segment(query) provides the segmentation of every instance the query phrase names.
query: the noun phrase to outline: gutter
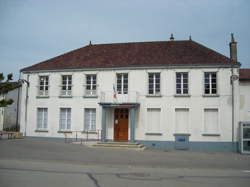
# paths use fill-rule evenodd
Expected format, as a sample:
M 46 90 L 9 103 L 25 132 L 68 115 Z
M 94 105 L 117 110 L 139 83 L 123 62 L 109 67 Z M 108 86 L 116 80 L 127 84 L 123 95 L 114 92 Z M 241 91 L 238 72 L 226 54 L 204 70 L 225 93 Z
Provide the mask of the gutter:
M 239 63 L 231 63 L 230 65 L 230 62 L 227 64 L 206 64 L 208 65 L 200 64 L 172 64 L 166 65 L 146 66 L 130 66 L 110 67 L 93 67 L 86 68 L 88 67 L 82 68 L 70 68 L 54 69 L 49 68 L 43 69 L 25 70 L 25 68 L 21 70 L 19 70 L 23 73 L 32 73 L 51 72 L 67 72 L 72 71 L 76 72 L 87 71 L 100 71 L 119 70 L 137 70 L 156 69 L 174 69 L 179 68 L 177 69 L 196 68 L 231 68 L 232 66 L 239 67 L 242 65 Z

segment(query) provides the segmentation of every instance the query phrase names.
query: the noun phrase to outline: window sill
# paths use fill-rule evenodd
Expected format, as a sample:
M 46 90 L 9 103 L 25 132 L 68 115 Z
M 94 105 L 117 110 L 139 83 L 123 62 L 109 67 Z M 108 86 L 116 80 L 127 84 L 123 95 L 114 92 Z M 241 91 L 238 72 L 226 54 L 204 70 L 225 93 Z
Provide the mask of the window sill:
M 188 94 L 175 94 L 174 97 L 192 97 Z
M 65 96 L 67 95 L 63 96 L 65 95 L 60 95 L 59 98 L 72 98 L 72 96 Z
M 203 133 L 202 136 L 217 136 L 217 137 L 221 135 L 217 133 Z
M 153 95 L 148 94 L 148 95 L 145 96 L 148 97 L 162 97 L 162 95 L 155 95 L 151 94 Z
M 145 135 L 160 136 L 162 136 L 162 133 L 145 133 Z
M 48 130 L 46 129 L 36 129 L 35 132 L 48 132 Z
M 82 133 L 91 134 L 97 134 L 97 132 L 95 131 L 83 131 L 80 133 L 84 134 Z
M 36 98 L 39 98 L 44 99 L 42 98 L 46 99 L 44 98 L 49 98 L 49 96 L 36 96 Z
M 96 95 L 84 95 L 83 98 L 98 98 L 98 96 Z
M 72 133 L 72 131 L 70 130 L 59 130 L 56 132 L 61 133 Z
M 219 97 L 219 94 L 203 94 L 203 97 Z
M 177 136 L 191 136 L 191 134 L 189 133 L 175 133 L 172 135 Z

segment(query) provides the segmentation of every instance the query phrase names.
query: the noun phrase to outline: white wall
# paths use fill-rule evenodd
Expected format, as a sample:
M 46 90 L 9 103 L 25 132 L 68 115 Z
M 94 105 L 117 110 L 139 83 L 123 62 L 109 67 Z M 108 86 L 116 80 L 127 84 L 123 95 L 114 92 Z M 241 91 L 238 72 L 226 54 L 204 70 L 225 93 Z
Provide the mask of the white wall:
M 98 103 L 100 102 L 100 97 L 96 98 L 83 98 L 83 94 L 84 74 L 93 73 L 97 73 L 97 80 L 99 97 L 101 91 L 104 92 L 112 93 L 117 73 L 125 72 L 129 73 L 129 92 L 135 91 L 139 93 L 138 101 L 140 105 L 136 112 L 137 118 L 135 136 L 137 140 L 152 140 L 173 141 L 175 130 L 175 108 L 185 108 L 189 110 L 189 121 L 187 131 L 191 134 L 190 141 L 231 141 L 232 137 L 232 122 L 231 118 L 232 110 L 230 77 L 232 71 L 228 68 L 210 68 L 204 69 L 198 68 L 194 69 L 185 69 L 127 70 L 121 71 L 109 70 L 105 70 L 97 72 L 69 72 L 65 73 L 61 72 L 35 73 L 29 75 L 30 87 L 28 93 L 28 114 L 26 132 L 27 136 L 63 137 L 63 134 L 58 134 L 59 124 L 59 107 L 72 107 L 72 130 L 83 130 L 83 108 L 96 108 L 97 113 L 96 128 L 101 130 L 101 108 Z M 204 108 L 214 108 L 218 109 L 219 115 L 219 132 L 220 136 L 203 136 L 204 130 Z M 218 71 L 218 97 L 203 97 L 203 79 L 205 71 Z M 147 130 L 147 108 L 161 108 L 161 113 L 160 126 L 162 135 L 146 135 Z M 189 91 L 190 97 L 175 97 L 175 74 L 177 71 L 184 72 L 189 72 Z M 148 79 L 147 72 L 161 72 L 161 97 L 147 97 Z M 35 132 L 36 128 L 36 113 L 37 107 L 48 107 L 48 119 L 49 133 L 39 132 Z M 58 98 L 59 94 L 61 81 L 61 74 L 72 74 L 73 78 L 73 98 Z M 37 94 L 38 78 L 39 75 L 49 75 L 49 98 L 36 98 Z M 24 84 L 22 89 L 21 124 L 21 131 L 25 133 L 25 103 L 26 89 Z M 113 111 L 111 108 L 107 114 L 107 137 L 113 140 Z M 27 79 L 27 74 L 22 74 L 22 78 Z M 238 81 L 235 82 L 236 89 L 238 89 Z M 236 109 L 239 108 L 236 101 Z M 235 113 L 240 113 L 237 109 Z M 238 93 L 236 90 L 236 99 Z
M 240 95 L 240 121 L 250 121 L 250 81 L 241 81 L 239 85 Z

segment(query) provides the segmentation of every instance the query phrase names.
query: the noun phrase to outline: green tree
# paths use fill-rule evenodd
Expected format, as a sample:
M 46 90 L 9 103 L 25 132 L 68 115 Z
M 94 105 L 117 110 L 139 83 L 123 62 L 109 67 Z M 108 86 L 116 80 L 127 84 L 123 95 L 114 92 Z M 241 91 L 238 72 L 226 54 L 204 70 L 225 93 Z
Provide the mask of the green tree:
M 10 91 L 13 90 L 14 86 L 10 81 L 13 79 L 13 74 L 8 74 L 6 79 L 5 81 L 5 77 L 3 73 L 0 73 L 0 98 L 6 94 Z M 11 99 L 0 99 L 0 107 L 7 107 L 5 106 L 9 105 L 13 103 L 13 100 Z

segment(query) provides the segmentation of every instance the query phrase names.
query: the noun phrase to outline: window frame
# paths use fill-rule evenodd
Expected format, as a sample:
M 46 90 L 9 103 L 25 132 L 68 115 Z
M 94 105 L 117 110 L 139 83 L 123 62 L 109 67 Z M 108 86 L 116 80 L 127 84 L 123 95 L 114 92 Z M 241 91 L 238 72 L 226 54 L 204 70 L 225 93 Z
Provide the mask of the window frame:
M 83 127 L 84 131 L 89 132 L 95 132 L 96 130 L 96 108 L 84 108 L 84 122 Z M 91 116 L 88 116 L 88 120 L 89 119 L 87 122 L 86 118 L 87 120 L 87 115 L 86 117 L 87 114 Z
M 85 96 L 96 96 L 97 94 L 97 74 L 86 74 L 85 77 Z M 88 77 L 90 77 L 90 83 L 88 83 Z M 94 83 L 95 80 L 95 85 Z M 89 90 L 88 88 L 89 86 Z
M 48 128 L 48 108 L 42 107 L 38 107 L 37 110 L 37 120 L 36 129 L 39 130 L 47 130 Z M 42 118 L 41 126 L 39 123 L 39 110 L 41 110 Z
M 147 91 L 148 95 L 153 96 L 160 96 L 161 94 L 161 73 L 159 72 L 149 72 L 148 75 L 148 89 Z M 152 83 L 149 82 L 151 82 L 150 79 L 150 75 L 153 75 L 153 78 Z M 153 93 L 150 93 L 150 88 L 151 86 L 149 85 L 152 84 L 152 89 Z M 159 83 L 156 83 L 156 80 L 159 79 Z M 158 75 L 159 75 L 159 78 L 155 77 Z M 157 84 L 160 87 L 158 88 L 157 88 Z M 158 89 L 158 92 L 157 90 Z
M 116 88 L 117 94 L 128 94 L 129 77 L 128 73 L 117 73 L 116 76 Z M 117 76 L 121 76 L 121 81 L 119 84 L 119 77 Z M 127 84 L 127 88 L 125 87 Z M 127 78 L 125 77 L 126 75 L 127 77 Z M 125 82 L 126 81 L 128 82 Z
M 49 76 L 47 75 L 41 75 L 40 77 L 39 75 L 38 82 L 38 96 L 43 97 L 45 97 L 49 95 Z M 44 78 L 44 80 L 41 79 Z M 47 91 L 46 89 L 47 87 Z
M 73 78 L 72 80 L 72 75 L 62 75 L 61 78 L 61 96 L 72 96 L 72 86 L 73 88 L 72 82 Z M 66 84 L 64 84 L 64 77 L 66 77 Z M 69 83 L 70 82 L 72 83 Z
M 176 72 L 176 78 L 175 87 L 175 91 L 176 95 L 189 95 L 189 73 L 187 72 Z M 186 77 L 187 81 L 188 82 L 184 83 L 184 75 L 188 76 Z M 178 83 L 178 76 L 180 73 L 180 83 Z M 187 88 L 185 88 L 184 88 L 184 84 L 188 85 L 187 86 Z M 184 93 L 184 90 L 186 89 L 187 91 L 187 93 Z M 181 90 L 180 91 L 180 93 L 178 93 L 177 89 Z M 177 85 L 180 85 L 180 87 L 179 89 Z
M 217 96 L 218 94 L 218 73 L 216 71 L 212 71 L 210 72 L 204 72 L 203 85 L 204 89 L 203 90 L 203 94 L 206 96 Z M 213 81 L 211 80 L 213 80 L 212 76 L 214 73 L 216 77 L 215 78 L 215 83 L 213 83 Z M 206 83 L 206 74 L 208 74 L 208 83 Z M 213 89 L 215 89 L 215 93 L 213 93 Z M 206 91 L 207 89 L 209 93 L 206 93 Z M 206 88 L 206 86 L 207 85 L 210 87 Z M 213 85 L 215 85 L 215 88 L 213 88 Z
M 59 119 L 59 131 L 71 131 L 71 127 L 72 129 L 71 124 L 72 124 L 71 121 L 72 112 L 71 108 L 60 108 Z M 64 119 L 65 121 L 65 125 L 64 123 L 65 127 L 63 129 L 62 126 L 63 126 L 62 123 L 63 125 L 62 120 L 64 120 L 60 117 L 62 117 L 62 112 L 63 110 L 67 111 L 65 113 Z

